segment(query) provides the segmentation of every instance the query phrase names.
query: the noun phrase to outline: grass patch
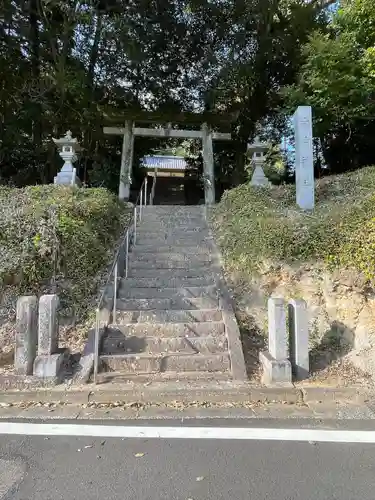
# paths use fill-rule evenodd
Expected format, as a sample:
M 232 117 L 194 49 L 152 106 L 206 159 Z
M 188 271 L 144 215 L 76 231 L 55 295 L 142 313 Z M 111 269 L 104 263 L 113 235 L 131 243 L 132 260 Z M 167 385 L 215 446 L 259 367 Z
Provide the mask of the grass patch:
M 10 286 L 15 287 L 18 294 L 47 292 L 56 287 L 64 309 L 73 309 L 75 317 L 83 317 L 85 299 L 96 291 L 97 281 L 96 277 L 107 263 L 113 251 L 114 246 L 129 217 L 129 212 L 125 205 L 119 202 L 115 195 L 104 189 L 76 189 L 49 185 L 47 186 L 31 186 L 21 189 L 0 187 L 0 291 Z
M 265 261 L 277 266 L 283 264 L 321 262 L 330 267 L 353 268 L 363 273 L 369 281 L 374 282 L 375 276 L 375 167 L 368 167 L 358 171 L 337 176 L 324 178 L 316 182 L 316 207 L 313 212 L 305 213 L 297 209 L 295 202 L 295 186 L 275 186 L 264 189 L 244 185 L 226 192 L 212 214 L 212 223 L 229 272 L 236 271 L 249 276 L 255 272 L 261 273 Z

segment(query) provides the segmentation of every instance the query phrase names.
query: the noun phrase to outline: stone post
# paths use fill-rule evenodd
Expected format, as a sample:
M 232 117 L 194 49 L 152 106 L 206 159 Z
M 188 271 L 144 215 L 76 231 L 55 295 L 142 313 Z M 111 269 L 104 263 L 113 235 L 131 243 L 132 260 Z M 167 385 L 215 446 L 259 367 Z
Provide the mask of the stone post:
M 204 123 L 202 126 L 202 144 L 203 162 L 204 172 L 205 194 L 205 201 L 206 205 L 210 205 L 215 203 L 215 188 L 214 167 L 213 144 L 212 130 L 208 124 Z
M 132 170 L 133 150 L 134 139 L 133 128 L 133 122 L 128 120 L 125 123 L 123 139 L 122 153 L 121 158 L 120 178 L 119 185 L 119 199 L 126 201 L 129 199 L 130 194 L 131 174 Z
M 283 360 L 288 357 L 288 352 L 286 324 L 286 313 L 284 300 L 280 298 L 270 298 L 268 301 L 268 330 L 269 334 L 268 339 L 269 351 L 273 358 L 277 360 Z
M 56 353 L 58 349 L 58 314 L 59 300 L 57 295 L 44 295 L 40 298 L 39 305 L 38 336 L 38 355 L 48 355 Z
M 59 339 L 58 322 L 58 314 L 59 300 L 57 295 L 45 295 L 40 298 L 39 305 L 38 340 L 38 355 L 35 360 L 34 365 L 34 375 L 40 378 L 55 378 L 59 376 L 62 370 L 67 351 L 63 349 L 59 351 L 58 344 Z
M 296 187 L 296 201 L 298 206 L 304 210 L 310 210 L 314 209 L 315 201 L 315 195 L 313 157 L 312 113 L 310 106 L 299 106 L 293 116 L 295 136 L 295 165 Z
M 54 179 L 54 184 L 65 185 L 80 185 L 80 181 L 76 174 L 76 170 L 73 166 L 73 164 L 77 159 L 77 153 L 79 150 L 79 146 L 76 138 L 72 138 L 71 132 L 69 130 L 64 137 L 60 139 L 53 139 L 53 141 L 59 149 L 59 153 L 64 162 L 62 169 Z
M 37 329 L 38 301 L 36 296 L 24 296 L 19 298 L 17 302 L 16 315 L 15 356 L 15 370 L 17 374 L 24 375 L 33 375 L 33 364 L 36 356 L 37 344 Z
M 277 298 L 270 298 L 268 301 L 268 351 L 260 352 L 259 358 L 263 368 L 262 382 L 267 385 L 280 383 L 285 384 L 291 384 L 292 379 L 291 374 L 291 365 L 288 356 L 288 340 L 286 326 L 286 316 L 285 305 L 283 299 Z
M 304 300 L 294 299 L 289 301 L 288 308 L 290 358 L 293 374 L 297 380 L 302 380 L 308 378 L 309 374 L 309 337 L 308 328 L 307 305 Z

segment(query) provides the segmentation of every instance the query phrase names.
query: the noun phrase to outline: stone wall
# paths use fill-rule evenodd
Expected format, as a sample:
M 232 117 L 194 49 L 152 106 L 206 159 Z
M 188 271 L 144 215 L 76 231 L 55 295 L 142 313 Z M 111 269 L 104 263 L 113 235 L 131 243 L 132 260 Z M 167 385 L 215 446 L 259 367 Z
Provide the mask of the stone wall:
M 230 280 L 237 304 L 239 316 L 261 333 L 267 332 L 267 301 L 268 297 L 301 298 L 307 302 L 309 319 L 309 336 L 310 352 L 325 363 L 346 355 L 355 366 L 375 377 L 375 290 L 366 286 L 364 278 L 356 272 L 346 270 L 330 272 L 319 266 L 307 266 L 295 268 L 284 266 L 278 268 L 265 264 L 262 275 L 253 279 L 251 283 L 246 282 L 239 276 L 231 275 Z

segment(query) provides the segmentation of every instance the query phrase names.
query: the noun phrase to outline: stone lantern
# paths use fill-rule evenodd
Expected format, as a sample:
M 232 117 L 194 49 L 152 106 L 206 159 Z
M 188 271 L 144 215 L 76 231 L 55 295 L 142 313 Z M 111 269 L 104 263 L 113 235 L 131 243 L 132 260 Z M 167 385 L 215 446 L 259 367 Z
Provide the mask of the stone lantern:
M 64 160 L 64 164 L 61 170 L 54 179 L 54 184 L 63 185 L 80 185 L 80 181 L 76 174 L 76 168 L 73 167 L 73 163 L 77 160 L 77 152 L 79 152 L 80 148 L 78 144 L 77 139 L 72 137 L 71 131 L 68 131 L 64 137 L 59 139 L 53 138 L 53 141 L 58 148 L 60 157 Z
M 255 168 L 253 174 L 250 184 L 254 186 L 261 186 L 265 187 L 270 185 L 270 183 L 265 175 L 263 170 L 264 158 L 266 152 L 268 148 L 268 144 L 260 142 L 259 138 L 256 137 L 253 144 L 248 144 L 248 151 L 251 153 L 252 159 L 251 161 Z

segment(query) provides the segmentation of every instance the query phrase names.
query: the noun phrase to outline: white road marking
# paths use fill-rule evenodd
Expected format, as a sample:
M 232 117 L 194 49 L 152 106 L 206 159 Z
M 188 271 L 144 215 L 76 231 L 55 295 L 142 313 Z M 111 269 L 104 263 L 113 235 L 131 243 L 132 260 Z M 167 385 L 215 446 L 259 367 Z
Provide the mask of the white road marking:
M 274 428 L 239 428 L 217 427 L 164 427 L 150 426 L 146 427 L 136 426 L 77 424 L 31 423 L 7 422 L 1 421 L 0 426 L 0 434 L 13 435 L 60 436 L 131 438 L 192 439 L 239 440 L 269 440 L 284 441 L 313 442 L 350 443 L 364 443 L 375 444 L 375 431 L 347 430 L 305 429 L 296 428 L 292 429 Z

